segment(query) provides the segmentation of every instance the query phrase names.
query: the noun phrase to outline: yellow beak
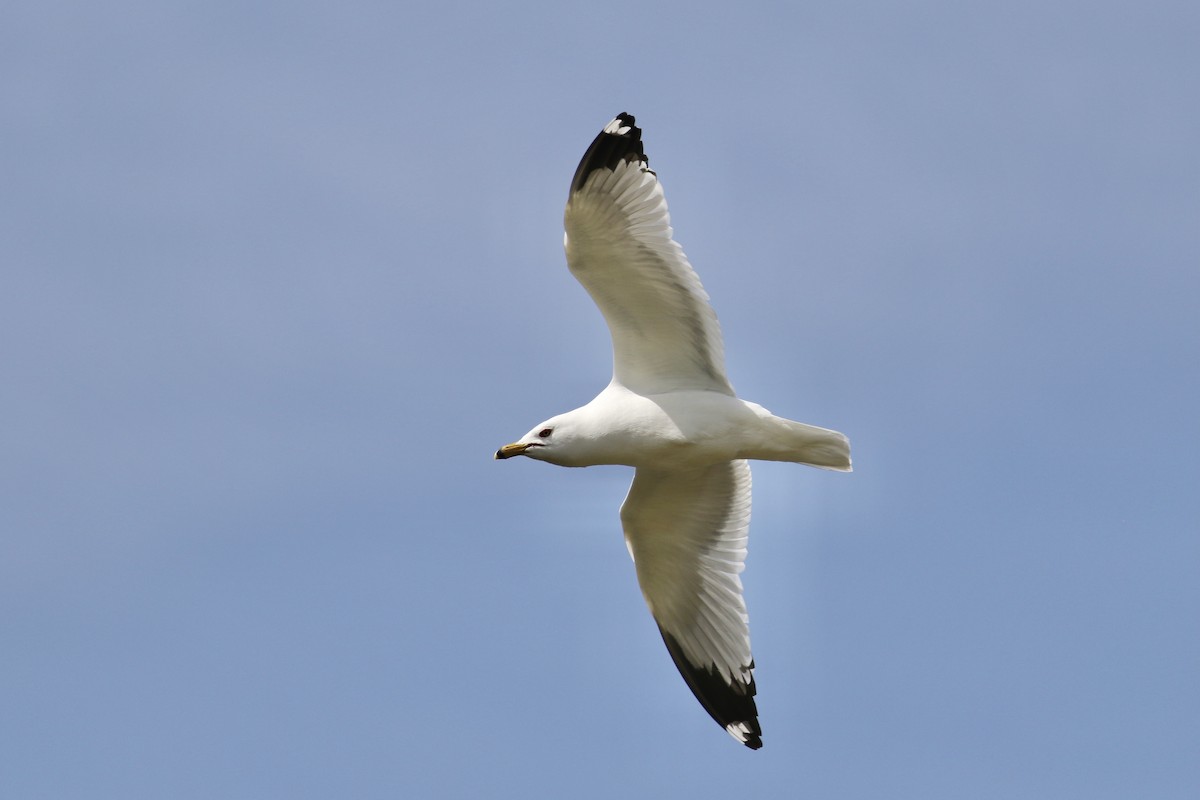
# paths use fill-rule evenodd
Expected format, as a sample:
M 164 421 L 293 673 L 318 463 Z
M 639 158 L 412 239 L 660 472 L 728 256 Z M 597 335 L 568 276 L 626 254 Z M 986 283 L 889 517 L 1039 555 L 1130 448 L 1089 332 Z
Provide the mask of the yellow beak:
M 524 455 L 531 445 L 527 443 L 513 443 L 501 447 L 495 454 L 494 458 L 498 460 L 507 459 L 515 456 Z

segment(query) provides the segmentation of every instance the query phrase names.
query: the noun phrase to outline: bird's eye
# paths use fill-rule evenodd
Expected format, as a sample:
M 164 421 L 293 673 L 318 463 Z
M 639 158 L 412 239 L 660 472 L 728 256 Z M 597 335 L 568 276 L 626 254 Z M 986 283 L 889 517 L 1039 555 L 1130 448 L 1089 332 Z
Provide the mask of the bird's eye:
M 554 429 L 547 427 L 538 432 L 538 438 L 545 438 L 549 437 L 552 433 Z

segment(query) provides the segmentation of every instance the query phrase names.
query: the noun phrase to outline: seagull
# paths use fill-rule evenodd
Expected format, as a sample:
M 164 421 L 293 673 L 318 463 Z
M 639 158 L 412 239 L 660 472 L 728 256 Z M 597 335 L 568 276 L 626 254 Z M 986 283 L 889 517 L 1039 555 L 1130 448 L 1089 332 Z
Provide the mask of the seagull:
M 747 615 L 740 577 L 746 556 L 751 502 L 751 476 L 747 459 L 794 462 L 836 471 L 851 471 L 848 439 L 842 433 L 777 417 L 760 405 L 739 399 L 726 376 L 721 331 L 709 298 L 672 232 L 663 190 L 643 150 L 642 133 L 633 116 L 622 112 L 604 127 L 586 151 L 572 179 L 564 219 L 564 245 L 569 269 L 592 297 L 610 328 L 614 354 L 612 381 L 588 404 L 537 424 L 527 435 L 495 452 L 496 460 L 521 456 L 562 466 L 623 465 L 635 467 L 634 479 L 620 511 L 625 540 L 645 600 L 677 669 L 701 705 L 734 739 L 754 750 L 762 746 Z

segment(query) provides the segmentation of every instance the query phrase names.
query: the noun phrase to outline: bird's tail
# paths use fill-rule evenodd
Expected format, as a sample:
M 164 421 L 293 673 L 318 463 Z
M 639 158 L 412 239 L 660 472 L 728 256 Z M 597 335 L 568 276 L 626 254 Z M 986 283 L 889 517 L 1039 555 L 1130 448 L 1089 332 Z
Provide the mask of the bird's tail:
M 772 423 L 773 432 L 768 454 L 752 456 L 769 460 L 784 461 L 806 464 L 820 468 L 847 472 L 852 471 L 849 439 L 840 432 L 773 416 Z

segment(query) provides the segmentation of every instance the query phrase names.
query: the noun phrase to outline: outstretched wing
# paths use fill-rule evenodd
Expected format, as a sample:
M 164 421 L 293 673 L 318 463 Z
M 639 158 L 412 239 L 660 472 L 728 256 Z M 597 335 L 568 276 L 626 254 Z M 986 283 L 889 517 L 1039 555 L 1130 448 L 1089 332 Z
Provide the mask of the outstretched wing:
M 636 392 L 646 394 L 691 389 L 734 393 L 725 374 L 722 339 L 716 315 L 698 278 L 672 234 L 664 193 L 642 149 L 641 132 L 631 115 L 621 113 L 604 128 L 586 152 L 574 176 L 564 217 L 566 254 L 569 268 L 589 293 L 607 321 L 614 345 L 614 380 Z
M 741 460 L 685 471 L 660 471 L 638 468 L 621 513 L 626 542 L 635 563 L 639 584 L 672 658 L 691 690 L 709 714 L 737 740 L 754 749 L 761 747 L 761 728 L 758 724 L 747 614 L 739 575 L 744 566 L 751 505 L 751 480 L 748 462 Z

